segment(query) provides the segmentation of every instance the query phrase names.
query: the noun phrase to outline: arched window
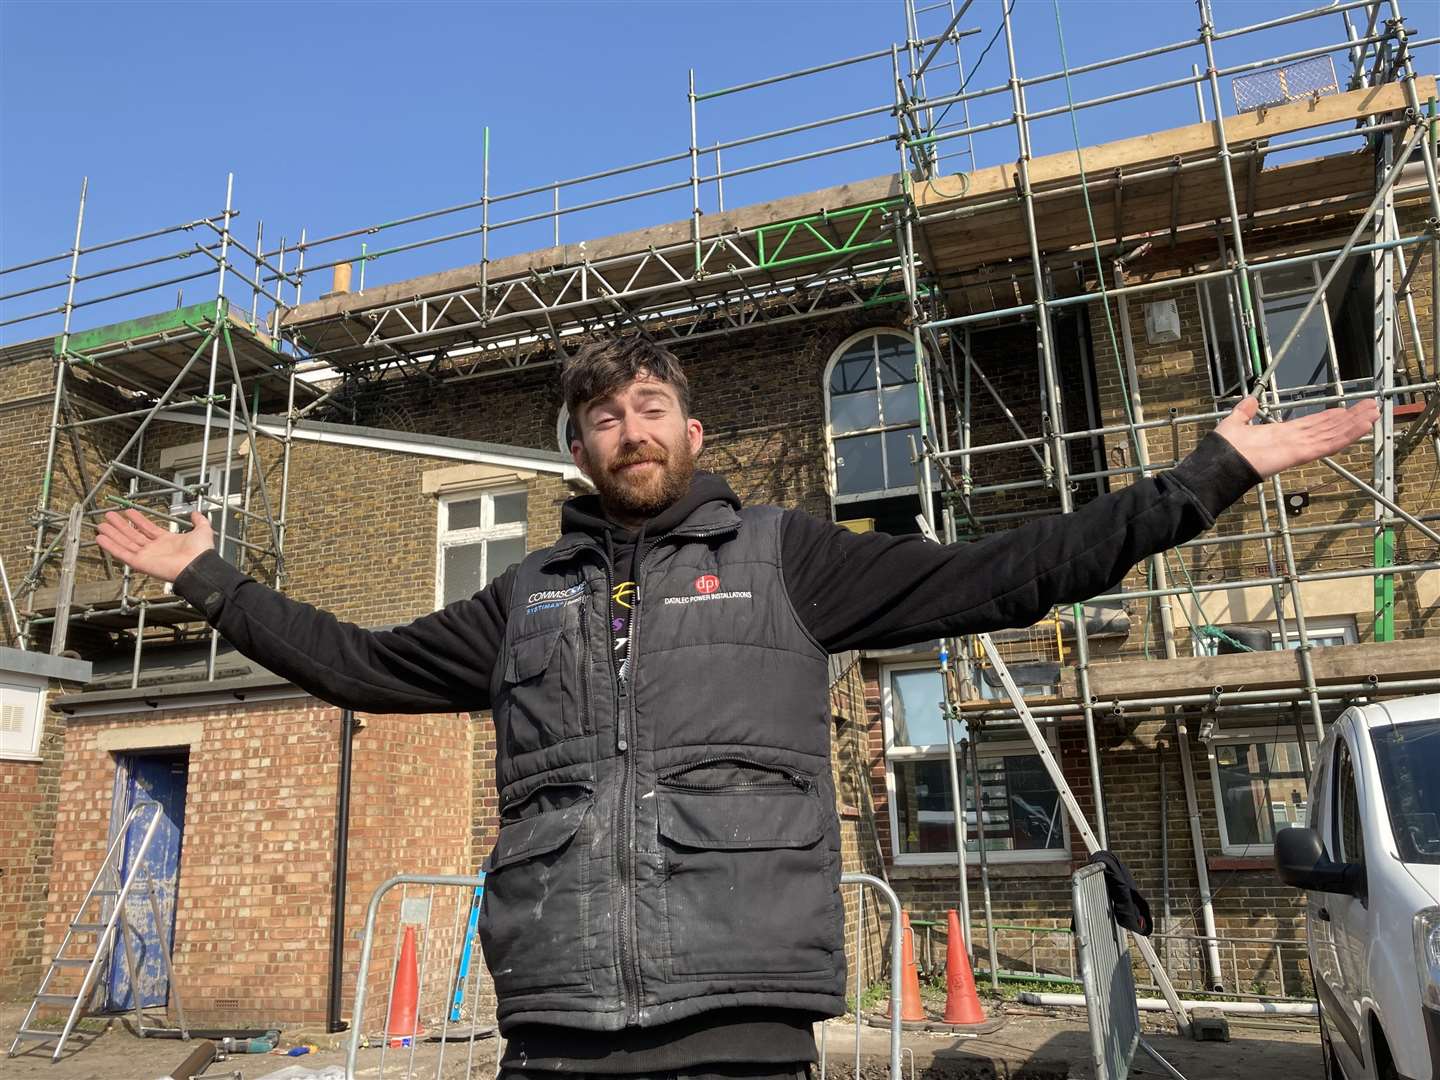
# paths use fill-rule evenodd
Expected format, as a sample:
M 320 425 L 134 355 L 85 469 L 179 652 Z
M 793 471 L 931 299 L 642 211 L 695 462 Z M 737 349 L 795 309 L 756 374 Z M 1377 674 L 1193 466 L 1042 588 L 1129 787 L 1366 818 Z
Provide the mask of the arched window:
M 836 504 L 916 492 L 916 472 L 911 463 L 910 436 L 918 437 L 919 403 L 915 373 L 915 354 L 911 336 L 894 329 L 869 329 L 850 337 L 837 349 L 826 370 L 827 433 L 831 448 L 832 490 Z
M 568 455 L 570 451 L 570 441 L 569 434 L 570 414 L 568 406 L 562 403 L 557 417 L 556 428 L 556 440 L 559 451 Z

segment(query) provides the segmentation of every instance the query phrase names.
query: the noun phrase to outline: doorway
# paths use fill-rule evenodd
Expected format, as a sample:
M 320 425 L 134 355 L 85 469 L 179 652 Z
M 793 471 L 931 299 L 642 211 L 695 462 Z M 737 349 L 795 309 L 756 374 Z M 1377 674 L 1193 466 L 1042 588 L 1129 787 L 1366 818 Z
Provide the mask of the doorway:
M 160 805 L 160 824 L 144 858 L 144 870 L 153 884 L 160 920 L 142 888 L 133 891 L 126 905 L 132 932 L 129 936 L 139 993 L 139 1008 L 164 1007 L 168 1002 L 169 982 L 164 957 L 172 953 L 188 774 L 188 748 L 118 754 L 112 813 L 112 836 L 138 801 L 152 800 Z M 136 1008 L 123 936 L 117 933 L 110 961 L 105 1007 L 110 1011 L 127 1011 Z M 130 827 L 124 841 L 120 872 L 122 883 L 134 869 L 150 816 L 144 813 Z

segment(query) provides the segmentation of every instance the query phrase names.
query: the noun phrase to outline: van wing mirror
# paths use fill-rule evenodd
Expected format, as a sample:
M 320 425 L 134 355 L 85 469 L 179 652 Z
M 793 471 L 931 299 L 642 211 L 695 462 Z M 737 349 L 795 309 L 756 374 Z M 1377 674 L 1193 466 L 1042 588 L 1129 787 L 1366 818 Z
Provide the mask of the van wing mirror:
M 1330 860 L 1325 853 L 1319 834 L 1313 829 L 1304 827 L 1291 827 L 1280 830 L 1275 836 L 1274 858 L 1279 878 L 1286 884 L 1304 890 L 1360 896 L 1364 893 L 1364 871 L 1360 864 L 1338 863 Z

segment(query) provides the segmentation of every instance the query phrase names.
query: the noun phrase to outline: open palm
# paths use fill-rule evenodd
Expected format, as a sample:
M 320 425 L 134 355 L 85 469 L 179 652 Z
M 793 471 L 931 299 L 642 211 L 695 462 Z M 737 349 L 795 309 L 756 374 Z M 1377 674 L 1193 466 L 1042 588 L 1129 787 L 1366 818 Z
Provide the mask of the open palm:
M 1367 434 L 1379 418 L 1379 407 L 1373 399 L 1364 399 L 1347 408 L 1332 408 L 1293 420 L 1255 425 L 1251 423 L 1258 411 L 1258 400 L 1251 395 L 1240 401 L 1216 429 L 1249 463 L 1262 478 L 1268 478 L 1288 468 L 1318 460 L 1343 450 Z
M 157 526 L 142 513 L 132 509 L 123 513 L 107 512 L 97 530 L 97 540 L 101 548 L 136 571 L 172 583 L 190 562 L 203 553 L 214 549 L 214 533 L 209 521 L 203 514 L 194 511 L 189 515 L 194 528 L 187 532 L 171 532 Z

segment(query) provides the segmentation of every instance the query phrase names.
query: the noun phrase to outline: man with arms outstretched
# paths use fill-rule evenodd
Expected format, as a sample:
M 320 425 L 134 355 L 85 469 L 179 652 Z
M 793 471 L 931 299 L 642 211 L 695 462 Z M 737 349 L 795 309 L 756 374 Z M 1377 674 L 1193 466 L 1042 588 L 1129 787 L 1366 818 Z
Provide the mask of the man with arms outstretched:
M 1251 425 L 1258 405 L 1248 397 L 1176 467 L 1084 505 L 972 543 L 943 546 L 912 536 L 857 534 L 794 509 L 744 506 L 720 476 L 695 470 L 704 428 L 691 414 L 688 383 L 674 355 L 641 337 L 590 345 L 562 369 L 562 388 L 575 428 L 570 452 L 598 492 L 565 502 L 559 543 L 529 555 L 475 595 L 392 631 L 369 632 L 258 584 L 217 556 L 209 523 L 197 512 L 191 533 L 170 534 L 135 511 L 106 514 L 99 544 L 138 571 L 169 581 L 241 652 L 333 705 L 374 712 L 494 710 L 501 825 L 487 868 L 481 934 L 507 1042 L 503 1075 L 803 1077 L 815 1056 L 812 1022 L 845 1011 L 846 969 L 839 890 L 840 837 L 830 762 L 827 654 L 1032 624 L 1055 606 L 1107 592 L 1141 559 L 1194 537 L 1259 479 L 1345 448 L 1368 432 L 1379 414 L 1373 400 L 1284 423 Z

